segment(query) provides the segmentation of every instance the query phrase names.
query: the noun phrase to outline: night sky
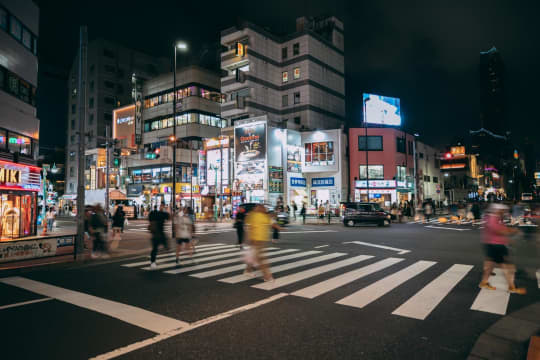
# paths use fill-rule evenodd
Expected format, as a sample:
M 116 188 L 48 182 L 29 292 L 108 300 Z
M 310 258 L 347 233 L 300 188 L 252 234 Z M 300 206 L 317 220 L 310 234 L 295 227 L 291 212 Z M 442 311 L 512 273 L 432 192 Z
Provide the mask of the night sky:
M 157 56 L 169 56 L 174 39 L 185 39 L 191 47 L 191 61 L 199 61 L 208 66 L 219 67 L 217 52 L 220 31 L 234 25 L 238 19 L 246 19 L 279 34 L 295 31 L 295 18 L 305 15 L 333 14 L 344 21 L 345 31 L 347 124 L 352 127 L 360 125 L 362 92 L 368 92 L 401 98 L 405 127 L 420 133 L 424 141 L 436 145 L 445 145 L 479 127 L 479 98 L 478 73 L 479 53 L 495 46 L 500 51 L 506 67 L 505 82 L 507 122 L 515 141 L 520 142 L 527 136 L 536 143 L 540 138 L 539 118 L 537 109 L 540 79 L 538 1 L 412 1 L 392 0 L 356 1 L 290 0 L 217 2 L 181 1 L 90 1 L 36 0 L 40 8 L 40 32 L 39 55 L 40 66 L 38 114 L 41 120 L 41 144 L 62 146 L 58 131 L 66 127 L 67 91 L 65 87 L 68 72 L 77 50 L 80 24 L 88 24 L 89 38 L 103 37 Z

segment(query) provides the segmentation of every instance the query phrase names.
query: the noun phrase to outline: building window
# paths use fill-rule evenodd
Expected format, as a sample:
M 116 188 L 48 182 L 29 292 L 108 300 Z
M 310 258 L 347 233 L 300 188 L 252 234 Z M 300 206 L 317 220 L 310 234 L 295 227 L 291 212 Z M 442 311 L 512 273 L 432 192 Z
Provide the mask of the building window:
M 94 90 L 94 81 L 90 81 L 89 86 L 90 93 L 91 92 L 95 91 Z
M 17 152 L 23 155 L 30 156 L 32 155 L 32 142 L 31 138 L 21 135 L 10 132 L 8 132 L 8 150 L 11 152 Z
M 76 106 L 77 105 L 73 104 L 71 106 L 71 114 L 75 114 L 76 112 Z
M 424 182 L 430 182 L 430 176 L 426 175 L 425 174 L 423 178 Z
M 25 47 L 30 50 L 32 50 L 32 36 L 30 32 L 25 28 L 23 28 L 22 31 L 22 42 Z
M 20 41 L 21 40 L 22 32 L 22 26 L 19 20 L 17 20 L 14 16 L 10 16 L 10 31 L 11 35 L 15 37 L 16 39 Z
M 414 154 L 413 143 L 412 141 L 408 141 L 408 151 L 409 155 L 413 155 Z
M 106 88 L 111 89 L 112 89 L 116 86 L 115 85 L 113 82 L 109 81 L 105 81 L 104 83 Z
M 71 128 L 74 129 L 75 127 L 75 119 L 71 119 Z
M 110 73 L 114 73 L 116 69 L 115 68 L 114 66 L 110 65 L 105 65 L 104 67 L 105 71 Z
M 282 50 L 282 59 L 287 59 L 288 55 L 288 49 L 287 47 L 283 47 Z
M 433 183 L 438 183 L 438 177 L 433 176 L 432 181 L 433 179 Z
M 370 165 L 369 164 L 368 169 L 369 180 L 383 180 L 384 178 L 384 166 L 382 165 Z M 360 180 L 366 180 L 366 166 L 364 165 L 360 165 L 359 170 L 359 172 Z
M 283 107 L 288 106 L 288 95 L 286 94 L 282 96 L 282 105 Z
M 69 184 L 69 188 L 70 192 L 73 192 L 74 190 L 74 185 L 71 181 Z
M 396 141 L 397 146 L 396 151 L 400 153 L 406 154 L 406 143 L 405 138 L 399 137 L 398 138 L 397 136 Z
M 70 167 L 69 173 L 71 178 L 72 177 L 75 175 L 74 172 L 74 167 Z M 73 185 L 72 183 L 69 185 Z
M 406 167 L 404 166 L 397 166 L 396 179 L 398 181 L 404 181 L 406 178 Z
M 14 95 L 17 96 L 19 95 L 19 79 L 13 74 L 8 74 L 8 91 Z
M 424 154 L 420 152 L 419 154 L 418 154 L 420 159 L 423 159 L 424 158 Z
M 7 30 L 7 18 L 8 18 L 6 10 L 5 10 L 2 8 L 0 8 L 0 28 Z
M 89 114 L 88 125 L 92 126 L 91 125 L 93 124 L 94 118 L 94 114 Z
M 305 161 L 306 165 L 315 166 L 320 166 L 335 165 L 335 160 L 333 146 L 333 141 L 327 142 L 305 143 Z
M 367 139 L 367 150 L 372 151 L 382 151 L 383 149 L 383 137 L 381 136 L 368 136 Z M 358 150 L 361 151 L 366 151 L 366 137 L 362 135 L 358 136 Z
M 284 83 L 288 82 L 288 73 L 289 72 L 285 71 L 283 72 L 282 73 L 282 82 Z
M 69 157 L 70 161 L 74 161 L 75 159 L 76 152 L 75 151 L 71 151 L 69 154 Z
M 301 117 L 294 117 L 294 123 L 298 125 L 302 124 L 301 123 Z
M 299 79 L 300 77 L 300 67 L 296 67 L 295 69 L 294 67 L 293 74 L 293 78 L 295 79 Z
M 89 99 L 89 109 L 93 109 L 94 107 L 94 99 L 93 97 Z
M 294 95 L 294 104 L 299 104 L 300 102 L 300 92 L 295 92 Z
M 75 137 L 76 136 L 72 135 L 70 137 L 70 142 L 73 143 L 75 142 Z
M 293 56 L 298 55 L 299 55 L 300 44 L 299 43 L 295 43 L 294 45 L 293 43 Z
M 6 70 L 5 71 L 3 67 L 0 67 L 0 89 L 4 90 L 3 89 L 5 88 Z

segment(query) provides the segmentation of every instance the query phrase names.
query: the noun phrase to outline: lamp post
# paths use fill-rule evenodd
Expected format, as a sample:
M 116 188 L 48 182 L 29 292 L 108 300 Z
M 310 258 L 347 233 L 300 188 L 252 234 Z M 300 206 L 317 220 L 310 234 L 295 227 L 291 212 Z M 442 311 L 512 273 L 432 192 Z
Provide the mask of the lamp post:
M 177 125 L 176 120 L 177 86 L 176 82 L 177 60 L 177 49 L 183 51 L 187 51 L 187 44 L 183 42 L 176 42 L 173 46 L 173 89 L 173 133 L 171 137 L 173 154 L 172 161 L 172 193 L 171 224 L 172 236 L 175 237 L 174 215 L 176 211 L 176 146 L 177 142 L 176 133 L 176 127 Z
M 417 178 L 418 174 L 417 173 L 417 166 L 416 145 L 416 141 L 419 136 L 421 136 L 417 133 L 414 133 L 413 152 L 414 172 L 414 179 L 413 177 L 414 183 L 414 201 L 413 206 L 414 204 L 414 211 L 412 212 L 415 212 L 418 204 L 418 197 Z M 440 202 L 440 192 L 439 194 L 439 204 Z
M 369 165 L 368 148 L 368 133 L 366 108 L 366 102 L 370 99 L 368 98 L 367 98 L 363 100 L 363 107 L 364 113 L 363 111 L 365 134 L 365 147 L 366 169 L 366 178 L 367 200 L 366 202 L 370 203 L 369 202 L 369 168 L 368 163 Z

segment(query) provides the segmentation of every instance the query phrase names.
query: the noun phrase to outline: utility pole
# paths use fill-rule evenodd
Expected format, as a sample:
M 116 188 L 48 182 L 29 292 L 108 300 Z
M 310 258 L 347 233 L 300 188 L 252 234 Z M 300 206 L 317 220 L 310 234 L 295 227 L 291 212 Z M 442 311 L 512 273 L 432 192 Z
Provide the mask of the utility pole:
M 222 136 L 219 137 L 220 147 L 220 199 L 219 203 L 220 205 L 220 222 L 222 221 L 223 213 L 223 145 L 222 140 L 223 142 Z
M 193 167 L 192 150 L 193 152 L 192 145 L 192 140 L 189 140 L 190 160 L 190 206 L 193 213 L 194 214 L 194 209 L 193 190 Z
M 177 51 L 177 47 L 174 43 L 173 49 L 174 53 L 173 60 L 173 120 L 173 134 L 171 140 L 171 145 L 173 154 L 172 159 L 172 188 L 171 211 L 171 233 L 174 240 L 175 237 L 175 225 L 176 203 L 176 152 L 177 148 L 176 143 L 176 129 L 177 123 L 176 114 L 177 94 L 176 81 Z
M 106 153 L 106 181 L 105 204 L 105 214 L 107 219 L 109 219 L 110 214 L 109 213 L 110 202 L 109 198 L 110 170 L 110 146 L 109 148 L 110 142 L 110 125 L 106 125 L 106 141 L 105 145 Z
M 85 131 L 86 113 L 86 87 L 87 65 L 87 27 L 84 25 L 80 27 L 80 37 L 78 83 L 79 127 L 78 138 L 78 168 L 77 191 L 77 235 L 74 252 L 76 259 L 78 254 L 82 255 L 84 248 L 84 219 L 85 213 L 84 209 L 85 203 L 85 149 L 86 135 Z M 80 259 L 84 258 L 81 255 Z
M 365 202 L 369 203 L 370 199 L 369 198 L 369 159 L 368 152 L 369 154 L 368 141 L 368 133 L 367 120 L 366 107 L 366 103 L 367 99 L 364 99 L 363 104 L 364 102 L 364 118 L 365 138 L 365 149 L 366 169 L 366 181 L 367 197 L 367 201 Z

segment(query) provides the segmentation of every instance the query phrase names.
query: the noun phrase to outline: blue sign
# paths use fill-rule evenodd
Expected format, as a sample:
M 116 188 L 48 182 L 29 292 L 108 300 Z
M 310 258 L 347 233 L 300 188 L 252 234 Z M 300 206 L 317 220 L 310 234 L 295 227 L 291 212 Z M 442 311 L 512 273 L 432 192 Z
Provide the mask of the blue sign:
M 306 187 L 306 179 L 304 178 L 291 177 L 290 180 L 290 184 L 291 186 Z
M 334 178 L 332 177 L 328 177 L 330 178 L 312 178 L 312 187 L 317 187 L 334 186 Z

